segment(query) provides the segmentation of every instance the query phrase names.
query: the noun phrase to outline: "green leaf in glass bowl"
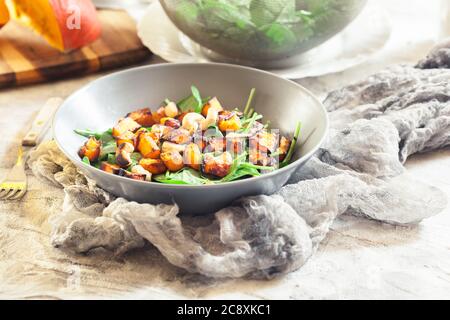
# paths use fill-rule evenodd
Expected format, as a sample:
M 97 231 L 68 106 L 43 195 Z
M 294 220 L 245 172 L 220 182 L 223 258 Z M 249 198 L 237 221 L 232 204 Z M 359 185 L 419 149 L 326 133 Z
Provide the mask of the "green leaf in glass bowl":
M 281 24 L 277 23 L 274 23 L 267 26 L 263 29 L 266 36 L 274 43 L 278 45 L 285 45 L 293 43 L 295 43 L 297 39 L 295 33 L 289 28 Z
M 199 9 L 198 5 L 191 1 L 182 1 L 177 5 L 176 10 L 176 15 L 177 13 L 179 19 L 184 20 L 185 20 L 189 23 L 195 23 L 199 15 Z
M 208 0 L 202 0 L 202 13 L 205 24 L 208 29 L 221 32 L 230 28 L 237 27 L 240 29 L 244 29 L 253 26 L 249 10 L 242 7 L 241 3 L 236 1 Z
M 274 23 L 276 22 L 282 24 L 291 24 L 296 23 L 300 21 L 299 17 L 296 14 L 296 0 L 252 0 L 250 6 L 250 13 L 252 21 L 255 25 L 259 27 Z

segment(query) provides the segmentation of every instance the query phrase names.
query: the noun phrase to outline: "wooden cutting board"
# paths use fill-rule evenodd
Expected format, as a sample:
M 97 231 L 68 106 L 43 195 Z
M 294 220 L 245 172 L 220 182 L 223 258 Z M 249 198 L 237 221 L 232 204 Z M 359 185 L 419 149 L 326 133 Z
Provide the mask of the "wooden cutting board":
M 13 22 L 8 23 L 0 32 L 0 89 L 13 86 L 47 81 L 94 72 L 105 69 L 133 64 L 143 61 L 151 55 L 150 51 L 143 46 L 137 34 L 135 21 L 124 11 L 116 10 L 99 10 L 99 18 L 102 24 L 102 37 L 90 45 L 81 49 L 68 53 L 62 53 L 51 47 L 40 37 L 31 30 Z

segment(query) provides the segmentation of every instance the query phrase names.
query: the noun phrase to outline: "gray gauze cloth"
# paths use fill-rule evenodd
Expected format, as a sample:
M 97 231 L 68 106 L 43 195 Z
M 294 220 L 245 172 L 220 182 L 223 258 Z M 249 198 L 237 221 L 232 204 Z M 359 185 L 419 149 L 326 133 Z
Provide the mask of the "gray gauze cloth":
M 257 278 L 269 278 L 298 269 L 310 258 L 326 235 L 332 222 L 341 214 L 350 214 L 399 225 L 415 224 L 442 211 L 446 207 L 447 198 L 440 190 L 411 180 L 404 171 L 403 164 L 410 155 L 444 148 L 450 145 L 450 46 L 448 42 L 432 51 L 429 56 L 415 67 L 406 65 L 395 66 L 372 76 L 363 81 L 330 93 L 324 102 L 330 113 L 331 130 L 327 141 L 312 159 L 292 177 L 291 182 L 272 196 L 262 195 L 244 198 L 210 216 L 196 217 L 178 217 L 178 205 L 158 205 L 142 204 L 115 197 L 101 189 L 79 172 L 69 160 L 65 158 L 53 142 L 42 144 L 31 155 L 28 163 L 34 174 L 44 180 L 64 188 L 65 198 L 62 210 L 49 216 L 52 227 L 51 242 L 56 247 L 78 253 L 84 253 L 100 247 L 121 255 L 130 250 L 144 247 L 147 241 L 154 245 L 169 262 L 190 272 L 214 278 L 242 277 Z

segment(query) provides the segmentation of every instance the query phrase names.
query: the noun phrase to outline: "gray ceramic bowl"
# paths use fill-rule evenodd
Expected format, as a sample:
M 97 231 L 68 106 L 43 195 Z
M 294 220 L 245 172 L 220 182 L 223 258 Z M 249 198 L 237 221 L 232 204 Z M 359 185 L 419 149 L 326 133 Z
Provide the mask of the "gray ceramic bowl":
M 309 92 L 298 84 L 269 73 L 245 67 L 222 64 L 160 64 L 132 69 L 120 72 L 98 79 L 70 96 L 62 105 L 56 113 L 53 124 L 53 135 L 59 147 L 83 173 L 97 182 L 99 186 L 118 196 L 143 203 L 177 203 L 183 213 L 198 214 L 213 212 L 229 204 L 234 200 L 243 196 L 274 193 L 284 185 L 293 173 L 305 163 L 320 146 L 326 135 L 328 128 L 328 120 L 326 111 L 320 102 Z M 258 88 L 254 104 L 256 111 L 264 115 L 271 123 L 271 128 L 278 128 L 284 133 L 292 136 L 297 122 L 302 121 L 301 139 L 291 164 L 283 168 L 262 176 L 223 184 L 202 186 L 168 185 L 138 181 L 106 173 L 83 163 L 77 155 L 78 148 L 84 143 L 85 139 L 75 134 L 73 129 L 89 129 L 103 131 L 113 126 L 118 119 L 130 111 L 144 107 L 156 109 L 165 98 L 176 100 L 187 96 L 191 85 L 196 85 L 204 96 L 217 96 L 226 108 L 242 107 L 245 103 L 252 87 Z

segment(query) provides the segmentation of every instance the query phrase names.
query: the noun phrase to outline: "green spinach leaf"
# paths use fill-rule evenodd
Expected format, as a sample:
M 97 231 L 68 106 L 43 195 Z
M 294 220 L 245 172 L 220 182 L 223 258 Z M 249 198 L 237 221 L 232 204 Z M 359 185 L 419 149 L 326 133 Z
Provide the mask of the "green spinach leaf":
M 83 162 L 88 165 L 90 165 L 90 161 L 88 157 L 86 155 L 84 158 L 83 156 L 82 162 Z
M 88 138 L 93 136 L 94 137 L 99 140 L 102 140 L 102 142 L 106 142 L 113 139 L 112 134 L 112 129 L 109 129 L 103 132 L 101 132 L 90 130 L 85 130 L 77 129 L 73 131 L 77 134 Z
M 286 45 L 287 43 L 291 43 L 296 41 L 296 35 L 291 29 L 284 25 L 279 23 L 273 23 L 271 24 L 263 27 L 262 29 L 267 37 L 271 39 L 272 41 L 278 45 Z
M 224 136 L 222 132 L 220 130 L 217 125 L 215 125 L 208 127 L 208 129 L 204 132 L 203 136 L 206 138 L 223 138 Z
M 238 167 L 236 170 L 222 179 L 222 182 L 229 182 L 238 180 L 244 177 L 251 176 L 255 177 L 261 175 L 259 171 L 258 170 L 254 168 L 250 168 Z
M 190 168 L 185 168 L 177 172 L 173 173 L 168 172 L 165 174 L 154 176 L 154 180 L 161 183 L 167 184 L 190 185 L 202 185 L 211 181 L 202 177 L 200 173 Z
M 192 95 L 195 99 L 197 103 L 196 108 L 195 106 L 194 110 L 196 113 L 201 113 L 202 111 L 203 105 L 203 101 L 199 91 L 196 86 L 191 86 Z
M 286 24 L 291 23 L 295 23 L 299 22 L 299 18 L 296 15 L 296 0 L 252 0 L 250 6 L 250 13 L 252 20 L 256 26 L 260 27 L 265 25 L 274 23 L 276 22 Z
M 112 154 L 108 154 L 107 157 L 107 161 L 110 165 L 111 164 L 115 165 L 116 163 L 116 157 L 114 153 L 110 153 Z
M 181 100 L 177 103 L 178 108 L 183 112 L 194 112 L 201 113 L 204 104 L 208 102 L 211 98 L 212 97 L 208 97 L 203 99 L 202 98 L 198 89 L 194 86 L 191 87 L 192 94 L 185 98 Z
M 114 139 L 109 141 L 104 144 L 102 144 L 101 150 L 99 158 L 103 160 L 107 158 L 109 154 L 115 154 L 117 147 L 116 141 Z
M 262 43 L 275 48 L 294 45 L 296 43 L 308 40 L 316 33 L 320 33 L 323 28 L 331 27 L 327 22 L 332 16 L 338 19 L 345 3 L 341 4 L 339 0 L 180 0 L 176 10 L 177 14 L 188 23 L 195 24 L 205 29 L 212 39 L 224 38 L 241 43 Z
M 142 155 L 138 152 L 133 152 L 130 157 L 131 157 L 131 164 L 127 169 L 128 171 L 132 171 L 131 170 L 134 166 L 138 165 L 140 160 L 142 159 Z

